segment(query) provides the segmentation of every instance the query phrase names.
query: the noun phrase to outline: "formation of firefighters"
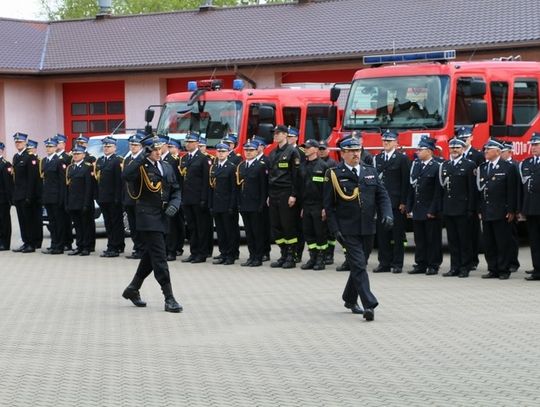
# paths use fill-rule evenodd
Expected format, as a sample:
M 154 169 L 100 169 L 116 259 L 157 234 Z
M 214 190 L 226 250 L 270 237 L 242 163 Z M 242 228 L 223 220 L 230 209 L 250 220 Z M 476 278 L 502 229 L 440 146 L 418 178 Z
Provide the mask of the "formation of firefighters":
M 300 268 L 322 270 L 333 262 L 335 243 L 343 241 L 348 222 L 354 223 L 357 216 L 362 217 L 358 234 L 367 261 L 376 238 L 378 247 L 378 266 L 372 271 L 402 273 L 407 216 L 412 217 L 415 245 L 415 262 L 409 274 L 438 274 L 442 259 L 442 227 L 446 227 L 452 266 L 442 276 L 466 277 L 479 265 L 479 252 L 482 241 L 488 272 L 481 277 L 507 279 L 518 267 L 517 216 L 526 217 L 534 269 L 526 279 L 540 281 L 540 199 L 536 199 L 540 189 L 540 133 L 534 133 L 530 141 L 532 156 L 519 164 L 512 159 L 512 144 L 492 139 L 486 142 L 483 153 L 471 147 L 472 128 L 462 126 L 448 142 L 450 157 L 446 161 L 434 154 L 437 150 L 434 138 L 420 140 L 413 163 L 400 150 L 397 133 L 390 130 L 381 133 L 382 152 L 374 157 L 361 148 L 362 135 L 358 133 L 343 139 L 339 145 L 343 160 L 337 164 L 330 156 L 325 141 L 308 140 L 298 147 L 298 129 L 279 125 L 273 130 L 275 146 L 267 157 L 264 153 L 267 146 L 263 139 L 255 136 L 243 145 L 244 158 L 234 153 L 238 138 L 232 133 L 215 146 L 216 156 L 207 154 L 205 140 L 196 133 L 188 133 L 183 142 L 186 153 L 180 157 L 181 141 L 162 138 L 161 160 L 169 163 L 180 188 L 182 203 L 170 217 L 166 238 L 167 261 L 173 261 L 182 253 L 185 239 L 189 237 L 189 254 L 181 262 L 202 263 L 213 256 L 213 230 L 217 232 L 218 254 L 213 257 L 213 264 L 231 265 L 238 259 L 240 239 L 239 214 L 243 219 L 249 255 L 241 266 L 258 267 L 270 259 L 271 243 L 279 245 L 280 254 L 269 267 L 296 268 L 306 245 L 309 256 Z M 10 205 L 16 207 L 23 245 L 12 251 L 30 254 L 42 246 L 42 207 L 46 208 L 51 243 L 42 253 L 87 256 L 95 249 L 94 199 L 103 215 L 107 237 L 107 247 L 100 257 L 116 257 L 125 251 L 124 212 L 129 222 L 134 251 L 126 257 L 141 259 L 145 246 L 137 226 L 136 203 L 143 189 L 153 187 L 150 181 L 130 182 L 123 175 L 130 163 L 146 150 L 140 142 L 148 136 L 141 130 L 129 138 L 130 152 L 123 158 L 116 154 L 116 141 L 113 136 L 102 139 L 103 155 L 97 159 L 86 152 L 88 137 L 78 136 L 70 154 L 65 151 L 66 137 L 59 134 L 44 141 L 47 155 L 40 159 L 36 154 L 37 143 L 20 132 L 13 136 L 17 151 L 11 164 L 3 156 L 5 146 L 0 142 L 0 250 L 10 250 L 11 239 Z M 380 183 L 389 202 L 377 198 L 374 211 L 363 206 L 364 195 Z M 359 158 L 361 175 L 353 171 L 354 166 L 345 159 L 349 151 Z M 363 210 L 345 209 L 335 202 L 354 202 Z M 338 270 L 349 270 L 352 265 L 347 257 Z M 381 208 L 388 203 L 389 213 L 381 214 Z M 75 245 L 73 249 L 72 226 L 75 231 Z

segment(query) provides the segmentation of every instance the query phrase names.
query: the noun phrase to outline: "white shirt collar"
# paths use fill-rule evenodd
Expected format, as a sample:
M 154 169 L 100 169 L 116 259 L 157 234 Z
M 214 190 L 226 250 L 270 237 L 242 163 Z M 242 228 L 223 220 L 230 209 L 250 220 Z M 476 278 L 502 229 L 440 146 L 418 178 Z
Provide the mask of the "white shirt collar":
M 395 150 L 394 148 L 393 150 L 392 150 L 389 152 L 385 152 L 385 157 L 389 158 L 394 154 Z
M 360 166 L 358 165 L 355 167 L 353 167 L 345 163 L 344 163 L 347 168 L 352 171 L 353 168 L 357 169 L 356 170 L 357 176 L 360 172 Z

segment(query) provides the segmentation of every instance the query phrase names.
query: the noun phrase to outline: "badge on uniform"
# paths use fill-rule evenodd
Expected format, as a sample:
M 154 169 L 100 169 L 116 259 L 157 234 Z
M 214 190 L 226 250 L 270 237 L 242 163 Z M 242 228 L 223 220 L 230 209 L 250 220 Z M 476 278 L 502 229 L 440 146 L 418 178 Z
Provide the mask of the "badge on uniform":
M 36 160 L 32 160 L 32 165 L 36 165 L 37 164 Z

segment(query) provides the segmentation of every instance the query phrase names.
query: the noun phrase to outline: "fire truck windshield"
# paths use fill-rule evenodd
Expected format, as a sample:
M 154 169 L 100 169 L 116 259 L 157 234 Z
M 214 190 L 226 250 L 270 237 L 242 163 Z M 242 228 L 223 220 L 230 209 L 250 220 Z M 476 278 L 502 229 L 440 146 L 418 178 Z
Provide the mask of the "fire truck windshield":
M 214 147 L 223 137 L 229 133 L 234 133 L 238 134 L 241 119 L 242 107 L 242 103 L 238 101 L 206 101 L 199 100 L 189 106 L 187 102 L 173 102 L 165 104 L 158 124 L 157 131 L 158 135 L 168 136 L 178 140 L 183 141 L 188 131 L 195 131 L 199 133 L 202 138 L 206 138 L 208 147 Z
M 344 130 L 379 128 L 381 127 L 388 128 L 411 129 L 415 128 L 426 129 L 443 127 L 447 117 L 449 76 L 404 76 L 357 79 L 352 84 L 344 115 L 343 126 Z

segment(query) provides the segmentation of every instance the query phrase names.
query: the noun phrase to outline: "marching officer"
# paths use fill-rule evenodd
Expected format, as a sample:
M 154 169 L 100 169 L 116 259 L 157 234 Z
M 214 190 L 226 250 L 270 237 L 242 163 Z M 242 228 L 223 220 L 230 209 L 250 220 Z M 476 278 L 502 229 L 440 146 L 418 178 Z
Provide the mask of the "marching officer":
M 408 274 L 420 274 L 433 275 L 438 274 L 438 270 L 442 261 L 442 221 L 440 216 L 442 192 L 442 188 L 439 182 L 439 163 L 433 159 L 433 153 L 436 148 L 434 139 L 426 138 L 420 140 L 417 149 L 417 158 L 411 166 L 410 179 L 411 188 L 409 194 L 407 206 L 407 212 L 411 214 L 413 221 L 413 228 L 415 244 L 415 264 Z
M 72 223 L 64 204 L 62 204 L 59 209 L 58 232 L 62 239 L 63 247 L 63 251 L 71 251 L 72 249 L 73 238 L 72 229 Z M 65 135 L 61 134 L 57 134 L 53 137 L 57 142 L 56 154 L 64 165 L 64 172 L 71 162 L 73 157 L 65 151 L 65 146 L 67 139 Z M 65 178 L 62 184 L 63 194 L 65 200 L 66 191 Z
M 271 228 L 270 221 L 269 208 L 267 204 L 266 197 L 265 202 L 263 206 L 262 216 L 262 220 L 263 224 L 262 228 L 263 242 L 264 240 L 262 262 L 265 262 L 270 260 L 271 245 L 272 241 L 271 236 Z M 267 146 L 267 143 L 263 137 L 254 137 L 252 141 L 257 144 L 257 154 L 256 159 L 262 163 L 267 171 L 268 165 L 268 158 L 265 154 L 265 150 Z M 268 177 L 266 172 L 265 180 L 268 184 Z M 268 185 L 266 185 L 266 194 L 268 190 Z
M 325 255 L 325 265 L 330 265 L 334 263 L 334 254 L 336 242 L 334 235 L 333 237 L 327 227 L 327 247 Z M 329 156 L 328 143 L 324 140 L 319 141 L 319 157 L 327 164 L 328 168 L 333 168 L 337 166 L 337 162 Z
M 257 150 L 258 144 L 254 141 L 248 141 L 243 147 L 246 159 L 237 166 L 236 173 L 236 179 L 239 190 L 238 195 L 238 206 L 243 220 L 248 248 L 249 256 L 247 260 L 240 265 L 246 267 L 258 267 L 262 265 L 265 248 L 265 240 L 261 238 L 264 234 L 265 223 L 261 217 L 264 216 L 267 199 L 268 173 L 265 163 L 262 158 L 257 159 Z
M 220 264 L 229 265 L 234 264 L 236 255 L 239 248 L 234 246 L 237 241 L 235 238 L 238 232 L 239 226 L 234 214 L 238 206 L 237 197 L 236 174 L 236 166 L 227 159 L 229 152 L 229 146 L 224 143 L 217 143 L 216 148 L 217 158 L 209 171 L 209 207 L 215 221 L 219 251 L 219 257 L 213 261 L 213 264 Z
M 398 144 L 397 140 L 398 134 L 391 130 L 386 130 L 382 135 L 383 147 L 383 151 L 374 158 L 374 164 L 381 180 L 389 194 L 391 200 L 394 223 L 394 228 L 390 231 L 386 231 L 380 221 L 377 221 L 378 265 L 372 272 L 385 272 L 402 273 L 404 258 L 404 249 L 406 218 L 406 206 L 409 189 L 409 161 L 406 155 L 401 152 L 397 151 Z
M 515 167 L 515 173 L 517 178 L 516 182 L 517 188 L 517 201 L 516 208 L 520 209 L 522 206 L 522 197 L 523 193 L 520 175 L 520 163 L 513 158 L 513 143 L 508 141 L 503 141 L 503 148 L 501 151 L 501 159 L 506 161 Z M 516 271 L 520 268 L 519 255 L 519 243 L 518 222 L 518 218 L 516 215 L 511 223 L 512 231 L 512 252 L 509 270 L 511 273 Z
M 310 139 L 304 143 L 305 159 L 301 164 L 299 173 L 302 208 L 301 216 L 304 236 L 309 250 L 309 260 L 300 267 L 304 270 L 312 269 L 315 270 L 325 270 L 325 253 L 328 246 L 327 241 L 328 234 L 327 231 L 326 212 L 323 206 L 323 191 L 324 179 L 328 166 L 323 160 L 318 157 L 319 144 L 316 140 Z
M 136 228 L 136 221 L 135 204 L 136 200 L 132 197 L 136 196 L 137 191 L 132 191 L 128 189 L 128 183 L 124 182 L 123 189 L 123 208 L 127 215 L 131 238 L 133 243 L 133 249 L 131 254 L 125 257 L 129 259 L 141 259 L 144 249 L 144 245 L 139 233 Z M 138 131 L 128 139 L 129 147 L 129 153 L 125 156 L 123 172 L 129 163 L 143 153 L 142 149 L 141 140 L 147 135 L 142 131 Z
M 449 271 L 442 275 L 446 277 L 453 276 L 468 277 L 473 261 L 471 235 L 471 218 L 476 215 L 476 198 L 477 194 L 475 182 L 475 163 L 464 157 L 465 142 L 458 138 L 454 138 L 449 141 L 450 159 L 441 164 L 439 168 L 439 181 L 443 189 L 442 212 L 447 233 L 448 243 L 451 258 Z
M 520 165 L 520 174 L 523 185 L 523 198 L 521 210 L 522 215 L 526 216 L 528 233 L 529 235 L 530 247 L 533 269 L 530 276 L 525 277 L 526 280 L 531 281 L 540 280 L 540 133 L 537 132 L 532 135 L 530 142 L 532 156 L 523 161 Z
M 183 251 L 183 243 L 185 238 L 184 225 L 184 219 L 182 211 L 180 209 L 174 216 L 169 219 L 169 230 L 166 237 L 167 249 L 167 261 L 175 261 L 176 259 L 177 251 Z M 180 175 L 179 164 L 180 166 L 179 150 L 181 146 L 180 141 L 170 138 L 167 143 L 168 151 L 162 154 L 162 160 L 163 160 L 169 163 L 179 183 L 180 183 Z
M 510 275 L 510 265 L 512 254 L 512 228 L 511 224 L 515 216 L 517 200 L 515 166 L 499 158 L 503 147 L 502 143 L 494 139 L 490 139 L 484 147 L 486 160 L 479 168 L 477 172 L 477 187 L 480 192 L 480 210 L 484 243 L 484 250 L 486 261 L 488 265 L 488 273 L 483 275 L 482 278 L 498 278 L 502 280 L 508 279 Z
M 121 178 L 123 163 L 123 158 L 116 154 L 116 146 L 117 140 L 112 137 L 106 137 L 102 139 L 103 153 L 105 154 L 96 161 L 95 177 L 97 182 L 97 202 L 101 209 L 103 215 L 107 237 L 107 248 L 99 257 L 118 257 L 125 249 L 122 198 L 122 189 L 123 183 Z
M 5 251 L 10 249 L 11 237 L 12 231 L 10 210 L 13 197 L 13 168 L 10 162 L 5 159 L 3 155 L 5 148 L 5 144 L 0 141 L 0 251 Z
M 472 148 L 473 132 L 473 126 L 462 126 L 456 130 L 456 137 L 462 140 L 466 143 L 464 154 L 464 158 L 468 159 L 474 162 L 477 168 L 485 161 L 484 154 L 473 147 Z M 471 219 L 471 230 L 473 253 L 473 264 L 472 269 L 475 270 L 479 264 L 480 242 L 482 238 L 481 235 L 480 220 L 478 216 L 473 216 Z
M 189 132 L 185 138 L 185 146 L 187 153 L 180 159 L 181 188 L 183 197 L 183 209 L 186 220 L 187 226 L 190 232 L 190 255 L 186 258 L 181 262 L 203 263 L 210 254 L 209 247 L 212 240 L 210 233 L 212 220 L 208 207 L 208 194 L 209 168 L 212 163 L 198 148 L 199 136 L 196 132 Z
M 66 203 L 66 207 L 74 224 L 75 232 L 76 249 L 68 253 L 69 256 L 89 256 L 92 244 L 92 235 L 95 230 L 91 230 L 95 227 L 94 221 L 93 206 L 93 198 L 94 190 L 93 186 L 94 176 L 94 168 L 92 164 L 84 161 L 86 150 L 80 145 L 76 145 L 72 150 L 73 161 L 68 167 L 66 171 L 66 182 L 67 188 Z
M 278 144 L 271 152 L 268 159 L 269 183 L 269 212 L 273 239 L 279 245 L 281 253 L 279 258 L 271 264 L 272 269 L 280 267 L 287 269 L 295 267 L 295 256 L 298 239 L 297 221 L 299 212 L 296 205 L 298 190 L 298 170 L 300 163 L 300 155 L 293 145 L 287 143 L 288 128 L 283 125 L 279 125 L 274 128 L 274 141 Z
M 130 162 L 123 172 L 124 179 L 131 184 L 130 190 L 139 192 L 135 195 L 136 205 L 136 226 L 144 245 L 144 253 L 140 261 L 136 272 L 131 282 L 122 293 L 123 297 L 130 300 L 136 307 L 145 307 L 146 303 L 141 299 L 139 291 L 146 277 L 153 271 L 156 279 L 160 285 L 165 298 L 164 311 L 178 313 L 184 309 L 174 298 L 166 256 L 166 247 L 165 234 L 169 231 L 168 223 L 169 219 L 176 214 L 181 203 L 181 196 L 179 184 L 172 168 L 168 163 L 160 159 L 163 142 L 158 136 L 144 138 L 142 142 L 145 152 Z
M 12 251 L 17 252 L 28 253 L 35 252 L 35 245 L 37 238 L 35 235 L 35 224 L 34 203 L 38 198 L 36 185 L 40 182 L 39 177 L 39 164 L 37 158 L 27 151 L 27 145 L 28 135 L 21 133 L 16 133 L 13 137 L 17 151 L 13 158 L 14 187 L 13 192 L 13 203 L 16 208 L 23 245 Z
M 364 251 L 364 235 L 375 234 L 375 215 L 381 217 L 383 223 L 387 228 L 391 228 L 393 224 L 391 202 L 384 186 L 378 177 L 375 168 L 361 163 L 360 159 L 361 147 L 357 139 L 347 138 L 340 143 L 343 160 L 336 168 L 328 170 L 325 178 L 324 191 L 324 205 L 328 220 L 328 226 L 339 242 L 346 250 L 346 254 L 351 270 L 343 295 L 344 305 L 354 313 L 363 313 L 363 317 L 368 321 L 372 321 L 374 317 L 374 308 L 378 305 L 378 301 L 370 289 L 369 279 L 366 268 L 366 257 Z M 359 295 L 364 309 L 356 303 Z
M 55 152 L 58 144 L 56 138 L 50 138 L 44 141 L 46 149 L 47 156 L 41 159 L 40 164 L 40 173 L 42 180 L 42 202 L 47 212 L 51 239 L 50 247 L 42 251 L 42 253 L 56 255 L 64 252 L 63 221 L 62 217 L 64 212 L 65 194 L 65 176 L 67 167 Z

